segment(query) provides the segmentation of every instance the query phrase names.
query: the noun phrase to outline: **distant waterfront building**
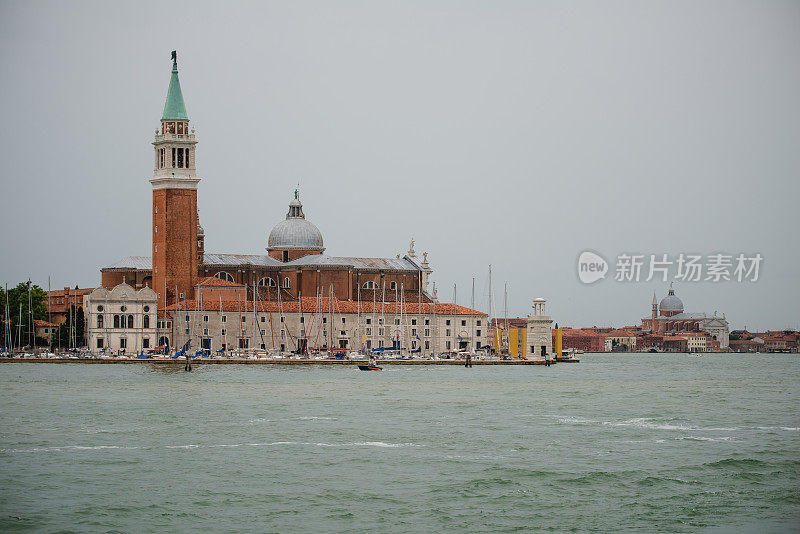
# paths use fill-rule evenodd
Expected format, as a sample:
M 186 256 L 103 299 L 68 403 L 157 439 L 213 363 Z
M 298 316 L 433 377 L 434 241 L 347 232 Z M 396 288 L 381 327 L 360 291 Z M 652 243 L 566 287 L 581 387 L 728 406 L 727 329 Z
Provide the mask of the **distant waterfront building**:
M 74 306 L 76 310 L 83 307 L 84 319 L 86 316 L 86 298 L 95 288 L 77 288 L 64 287 L 64 290 L 52 290 L 48 292 L 44 303 L 48 308 L 49 319 L 57 325 L 66 322 L 71 307 Z
M 527 342 L 526 346 L 530 349 L 529 354 L 532 356 L 544 357 L 553 353 L 552 344 L 552 320 L 550 316 L 546 314 L 546 300 L 542 298 L 536 298 L 533 302 L 533 314 L 528 317 L 527 324 Z
M 191 339 L 190 347 L 216 351 L 243 351 L 297 353 L 315 350 L 350 349 L 369 351 L 373 349 L 400 350 L 404 353 L 439 354 L 471 349 L 473 343 L 484 347 L 488 339 L 487 315 L 458 305 L 439 303 L 388 303 L 356 302 L 304 297 L 299 300 L 285 302 L 221 300 L 195 301 L 189 311 L 174 304 L 167 308 L 166 330 L 159 330 L 160 344 L 180 348 Z
M 499 318 L 492 319 L 490 341 L 491 348 L 499 355 L 506 355 L 512 358 L 539 358 L 553 353 L 552 320 L 546 313 L 546 301 L 542 297 L 533 300 L 533 314 L 527 317 Z
M 705 313 L 685 313 L 683 302 L 675 294 L 674 290 L 670 288 L 667 295 L 658 303 L 654 293 L 651 308 L 651 317 L 642 319 L 642 329 L 656 336 L 679 336 L 683 334 L 691 334 L 697 332 L 707 332 L 712 339 L 718 342 L 720 349 L 727 349 L 729 342 L 729 325 L 724 314 L 718 318 L 716 311 L 712 316 Z
M 37 338 L 46 339 L 48 344 L 52 343 L 53 336 L 57 333 L 59 325 L 42 320 L 34 320 L 34 325 L 35 335 Z
M 88 295 L 88 347 L 91 352 L 96 354 L 100 352 L 113 353 L 135 354 L 155 347 L 157 330 L 157 297 L 155 292 L 148 287 L 137 290 L 124 282 L 110 290 L 99 286 Z
M 198 177 L 196 165 L 197 140 L 187 113 L 178 76 L 177 57 L 173 54 L 171 77 L 161 121 L 154 138 L 154 170 L 152 180 L 152 248 L 150 256 L 130 256 L 101 269 L 102 286 L 108 290 L 125 283 L 136 290 L 149 287 L 156 293 L 159 322 L 158 338 L 176 347 L 192 338 L 192 348 L 198 348 L 198 343 L 229 349 L 238 347 L 301 350 L 319 341 L 309 339 L 310 330 L 303 326 L 312 307 L 321 319 L 328 301 L 339 307 L 340 319 L 347 321 L 361 309 L 380 310 L 395 324 L 368 325 L 381 333 L 353 335 L 352 328 L 331 328 L 327 342 L 335 347 L 366 348 L 388 347 L 398 325 L 400 338 L 393 341 L 410 350 L 435 351 L 477 350 L 487 344 L 486 314 L 451 304 L 438 303 L 428 285 L 432 270 L 425 252 L 418 256 L 412 239 L 407 252 L 392 258 L 327 256 L 322 233 L 306 216 L 299 192 L 295 191 L 284 220 L 279 221 L 267 235 L 265 255 L 219 254 L 205 252 L 205 231 L 200 224 L 197 208 Z M 259 329 L 251 327 L 251 335 L 237 335 L 233 343 L 224 339 L 232 329 L 220 326 L 223 337 L 196 333 L 191 328 L 207 329 L 196 322 L 192 327 L 192 310 L 205 321 L 206 311 L 214 312 L 213 305 L 225 311 L 225 320 L 220 313 L 219 322 L 226 321 L 229 313 L 238 309 L 280 313 L 287 324 L 285 341 L 261 343 Z M 212 277 L 230 284 L 227 288 L 213 286 Z M 190 333 L 185 332 L 186 315 L 190 315 Z M 429 329 L 414 321 L 429 321 Z M 425 330 L 432 331 L 426 340 Z M 299 341 L 289 342 L 292 335 Z M 213 322 L 213 312 L 207 319 Z

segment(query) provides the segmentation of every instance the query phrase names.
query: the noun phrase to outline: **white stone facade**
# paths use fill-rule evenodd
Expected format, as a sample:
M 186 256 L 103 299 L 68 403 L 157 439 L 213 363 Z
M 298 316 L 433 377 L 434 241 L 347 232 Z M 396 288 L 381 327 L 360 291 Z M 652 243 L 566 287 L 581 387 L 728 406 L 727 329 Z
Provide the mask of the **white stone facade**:
M 148 287 L 137 290 L 123 282 L 110 290 L 103 287 L 98 287 L 88 295 L 87 301 L 88 317 L 88 348 L 92 354 L 136 354 L 155 347 L 157 343 L 156 332 L 156 316 L 157 294 Z
M 714 316 L 701 321 L 700 325 L 700 329 L 707 332 L 718 341 L 720 345 L 720 349 L 725 349 L 729 347 L 729 334 L 730 332 L 728 323 L 724 316 L 721 318 L 716 316 L 716 311 Z
M 527 334 L 528 355 L 533 358 L 538 358 L 553 354 L 552 341 L 552 318 L 546 314 L 546 300 L 542 298 L 536 298 L 533 302 L 534 313 L 528 317 Z
M 255 312 L 251 311 L 169 311 L 171 327 L 168 334 L 159 330 L 159 338 L 167 334 L 173 348 L 181 348 L 191 336 L 191 349 L 206 348 L 215 352 L 221 349 L 228 351 L 293 352 L 298 351 L 299 339 L 306 338 L 308 349 L 320 349 L 326 347 L 368 351 L 374 348 L 390 349 L 400 344 L 402 354 L 411 353 L 427 356 L 464 350 L 474 352 L 488 346 L 489 328 L 487 315 L 391 314 L 326 313 L 322 314 L 289 312 Z

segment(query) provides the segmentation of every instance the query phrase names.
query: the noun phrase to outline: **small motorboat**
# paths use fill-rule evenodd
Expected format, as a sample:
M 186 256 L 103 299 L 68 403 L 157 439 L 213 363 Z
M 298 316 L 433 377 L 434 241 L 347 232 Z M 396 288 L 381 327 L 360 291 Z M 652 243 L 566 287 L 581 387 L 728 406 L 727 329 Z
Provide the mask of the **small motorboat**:
M 358 368 L 362 371 L 381 371 L 382 369 L 383 368 L 373 365 L 358 365 Z

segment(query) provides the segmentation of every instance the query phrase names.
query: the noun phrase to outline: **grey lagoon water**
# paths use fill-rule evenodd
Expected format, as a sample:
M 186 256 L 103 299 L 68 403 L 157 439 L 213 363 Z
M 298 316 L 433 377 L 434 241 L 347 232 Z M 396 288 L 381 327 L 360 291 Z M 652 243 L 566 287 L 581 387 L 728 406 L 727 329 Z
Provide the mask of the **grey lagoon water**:
M 506 531 L 797 532 L 800 527 L 800 358 L 796 355 L 625 355 L 584 355 L 582 363 L 526 367 L 387 366 L 383 372 L 358 372 L 354 367 L 308 366 L 198 365 L 192 373 L 154 365 L 0 364 L 0 527 L 1 531 L 160 532 L 395 532 Z

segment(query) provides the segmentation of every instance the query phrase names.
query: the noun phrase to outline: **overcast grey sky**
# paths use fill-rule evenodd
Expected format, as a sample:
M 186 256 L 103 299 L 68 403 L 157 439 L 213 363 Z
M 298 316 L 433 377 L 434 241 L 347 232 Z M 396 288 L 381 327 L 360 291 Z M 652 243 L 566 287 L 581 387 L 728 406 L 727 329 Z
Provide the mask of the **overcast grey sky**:
M 97 286 L 100 268 L 126 256 L 150 254 L 152 138 L 163 108 L 170 72 L 170 51 L 177 48 L 181 81 L 188 112 L 198 137 L 199 206 L 208 252 L 263 254 L 270 228 L 284 217 L 292 190 L 299 181 L 306 216 L 322 230 L 328 255 L 395 256 L 415 237 L 418 251 L 428 251 L 441 300 L 450 300 L 457 282 L 459 303 L 469 305 L 471 278 L 476 277 L 476 308 L 487 309 L 487 265 L 493 264 L 496 308 L 501 315 L 503 282 L 509 282 L 509 314 L 527 315 L 532 297 L 545 297 L 556 322 L 573 326 L 637 324 L 648 313 L 653 291 L 664 296 L 667 282 L 620 283 L 612 279 L 617 254 L 761 253 L 764 258 L 758 283 L 680 283 L 675 286 L 688 311 L 725 312 L 733 328 L 800 327 L 800 256 L 797 233 L 800 162 L 800 2 L 611 2 L 509 1 L 161 3 L 0 2 L 0 6 L 0 215 L 2 224 L 0 282 L 14 283 L 30 276 L 38 284 Z M 577 255 L 585 249 L 597 250 L 612 263 L 610 277 L 591 286 L 581 285 L 576 273 Z

